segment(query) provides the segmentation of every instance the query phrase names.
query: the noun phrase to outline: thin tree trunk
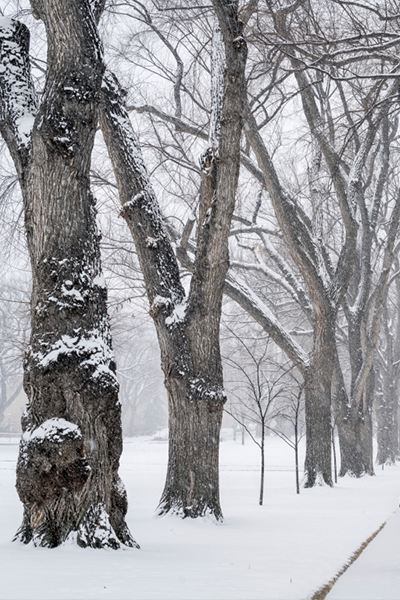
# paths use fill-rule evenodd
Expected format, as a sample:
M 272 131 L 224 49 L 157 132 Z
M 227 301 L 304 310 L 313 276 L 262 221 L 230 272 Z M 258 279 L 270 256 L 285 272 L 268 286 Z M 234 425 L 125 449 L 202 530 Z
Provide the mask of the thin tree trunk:
M 299 446 L 298 431 L 298 409 L 296 412 L 296 418 L 294 426 L 294 431 L 295 437 L 294 441 L 295 461 L 295 467 L 296 487 L 296 493 L 300 495 L 300 491 L 299 468 L 299 455 L 298 450 Z
M 260 485 L 260 490 L 259 505 L 263 505 L 264 491 L 265 468 L 265 425 L 263 421 L 262 423 L 261 440 L 261 470 L 260 477 L 261 475 Z
M 335 440 L 335 428 L 333 424 L 332 429 L 332 446 L 333 456 L 334 476 L 334 481 L 336 485 L 337 483 L 337 458 Z

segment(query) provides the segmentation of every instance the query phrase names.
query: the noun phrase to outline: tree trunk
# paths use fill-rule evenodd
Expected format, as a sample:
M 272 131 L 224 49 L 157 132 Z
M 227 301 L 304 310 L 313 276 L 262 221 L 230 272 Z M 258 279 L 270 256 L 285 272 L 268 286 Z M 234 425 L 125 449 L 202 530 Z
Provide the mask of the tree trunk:
M 295 468 L 296 488 L 296 493 L 300 495 L 300 490 L 299 469 L 299 448 L 298 427 L 298 418 L 296 415 L 295 428 L 294 426 L 295 437 L 294 441 L 295 461 Z
M 394 465 L 399 454 L 398 433 L 398 398 L 393 387 L 393 382 L 390 381 L 388 386 L 384 388 L 384 394 L 378 401 L 376 406 L 377 430 L 377 455 L 376 462 L 380 465 Z
M 353 404 L 344 408 L 342 416 L 337 423 L 338 428 L 341 459 L 341 466 L 339 474 L 341 477 L 347 474 L 356 477 L 360 477 L 367 474 L 374 475 L 373 462 L 372 428 L 372 409 L 374 394 L 374 371 L 371 369 L 360 404 Z
M 29 402 L 22 420 L 23 430 L 17 468 L 17 490 L 24 507 L 23 523 L 16 536 L 21 542 L 50 547 L 58 546 L 71 536 L 82 546 L 118 548 L 122 544 L 136 546 L 125 522 L 127 507 L 126 493 L 118 472 L 122 443 L 120 408 L 107 311 L 107 294 L 101 269 L 95 203 L 89 184 L 90 160 L 97 123 L 97 108 L 103 71 L 101 47 L 93 15 L 94 3 L 87 0 L 66 0 L 62 2 L 31 0 L 33 12 L 46 26 L 48 45 L 48 59 L 45 91 L 32 134 L 30 157 L 20 178 L 24 197 L 26 230 L 33 277 L 30 347 L 25 359 L 24 386 Z
M 342 399 L 337 421 L 341 459 L 340 476 L 349 475 L 359 477 L 367 474 L 374 475 L 373 462 L 373 440 L 372 409 L 375 390 L 375 377 L 373 367 L 370 371 L 360 401 L 356 401 L 358 376 L 363 366 L 364 360 L 361 341 L 362 315 L 352 319 L 349 314 L 349 350 L 351 370 L 350 403 L 345 393 Z
M 335 316 L 331 314 L 329 310 L 320 309 L 315 311 L 314 342 L 311 364 L 305 373 L 305 381 L 304 385 L 305 393 L 306 439 L 305 473 L 304 486 L 311 487 L 317 484 L 326 484 L 332 486 L 331 441 L 331 393 L 335 347 Z
M 139 147 L 123 102 L 123 95 L 115 78 L 107 77 L 104 82 L 102 108 L 100 122 L 114 170 L 123 207 L 122 212 L 134 239 L 161 350 L 161 361 L 169 403 L 169 457 L 166 481 L 159 507 L 160 514 L 171 512 L 195 518 L 210 513 L 217 519 L 222 519 L 219 497 L 219 441 L 223 407 L 226 398 L 223 390 L 222 369 L 219 342 L 219 328 L 223 288 L 228 267 L 228 237 L 235 200 L 240 162 L 240 142 L 245 95 L 245 68 L 247 52 L 237 15 L 237 2 L 214 1 L 223 34 L 227 60 L 223 78 L 224 83 L 219 142 L 216 149 L 211 147 L 204 155 L 200 205 L 198 246 L 189 296 L 186 297 L 180 278 L 178 264 L 162 219 L 155 195 L 147 175 Z
M 335 439 L 335 427 L 333 423 L 332 428 L 332 442 L 333 462 L 334 482 L 336 485 L 337 483 L 337 476 L 338 478 L 337 469 L 337 457 Z
M 398 362 L 400 338 L 400 325 L 399 312 L 398 308 L 393 319 L 389 322 L 388 298 L 387 297 L 382 321 L 385 346 L 384 356 L 378 356 L 378 364 L 380 368 L 381 393 L 376 397 L 375 412 L 377 423 L 377 443 L 378 447 L 376 460 L 379 465 L 394 465 L 399 455 L 399 437 L 398 416 L 399 404 L 398 400 L 399 378 L 399 367 Z M 396 292 L 399 297 L 399 284 L 396 278 Z M 395 263 L 395 269 L 399 265 Z
M 264 491 L 265 468 L 265 424 L 263 420 L 262 424 L 261 435 L 261 444 L 260 448 L 261 454 L 261 465 L 260 474 L 261 478 L 260 483 L 260 488 L 259 505 L 263 505 Z

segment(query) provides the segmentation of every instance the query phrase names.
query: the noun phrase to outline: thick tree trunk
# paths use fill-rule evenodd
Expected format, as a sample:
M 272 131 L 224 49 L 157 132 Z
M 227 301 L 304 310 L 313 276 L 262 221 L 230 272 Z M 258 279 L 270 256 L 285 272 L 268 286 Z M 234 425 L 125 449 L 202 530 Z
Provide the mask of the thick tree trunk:
M 305 380 L 304 384 L 305 396 L 306 438 L 306 447 L 304 487 L 312 487 L 317 484 L 321 485 L 326 484 L 332 486 L 331 433 L 331 393 L 333 369 L 335 352 L 335 317 L 327 311 L 316 311 L 314 330 L 314 344 L 311 363 L 305 373 Z
M 373 435 L 372 412 L 374 393 L 374 371 L 371 370 L 363 393 L 361 402 L 357 406 L 354 402 L 350 407 L 347 403 L 343 407 L 341 417 L 337 422 L 339 437 L 341 459 L 340 476 L 348 474 L 355 477 L 360 477 L 364 475 L 374 475 L 373 462 Z
M 219 496 L 219 441 L 222 416 L 222 403 L 206 397 L 207 391 L 198 389 L 194 394 L 196 380 L 192 378 L 188 388 L 185 382 L 174 379 L 166 380 L 169 399 L 169 454 L 167 475 L 165 485 L 159 506 L 159 513 L 164 514 L 169 512 L 192 518 L 211 514 L 218 520 L 222 519 Z
M 92 11 L 94 4 L 86 0 L 65 0 L 58 2 L 47 0 L 31 0 L 33 12 L 45 22 L 48 41 L 48 68 L 44 96 L 33 128 L 30 157 L 21 179 L 24 196 L 26 229 L 33 277 L 31 308 L 31 342 L 25 361 L 24 388 L 30 402 L 22 420 L 23 431 L 17 468 L 17 490 L 24 507 L 24 519 L 15 539 L 41 546 L 56 547 L 72 535 L 80 546 L 117 548 L 122 544 L 136 546 L 125 522 L 127 503 L 126 493 L 118 472 L 122 443 L 120 408 L 107 311 L 107 294 L 101 270 L 95 203 L 89 187 L 89 168 L 97 120 L 97 107 L 103 71 L 101 48 Z
M 385 344 L 384 356 L 378 356 L 378 364 L 380 368 L 381 393 L 376 397 L 375 412 L 377 423 L 377 456 L 376 461 L 379 465 L 394 464 L 399 457 L 399 404 L 398 400 L 399 378 L 399 366 L 398 362 L 400 338 L 400 327 L 399 310 L 395 312 L 395 317 L 389 320 L 388 298 L 386 302 L 382 321 Z M 396 278 L 396 290 L 398 297 L 400 286 Z M 397 269 L 398 264 L 394 264 Z
M 115 78 L 107 77 L 104 83 L 102 109 L 100 122 L 116 177 L 125 219 L 135 242 L 161 350 L 161 360 L 169 401 L 169 456 L 167 477 L 159 508 L 160 513 L 171 512 L 195 518 L 210 513 L 217 519 L 222 518 L 219 497 L 219 440 L 225 394 L 223 390 L 222 367 L 219 344 L 219 327 L 223 288 L 228 267 L 228 237 L 235 200 L 239 172 L 241 127 L 245 97 L 245 68 L 247 52 L 237 16 L 238 3 L 215 0 L 215 7 L 223 33 L 227 64 L 223 77 L 224 84 L 221 107 L 220 138 L 217 148 L 208 149 L 204 157 L 199 222 L 198 247 L 189 297 L 187 299 L 180 280 L 178 265 L 152 188 L 148 178 L 139 147 L 123 102 L 121 91 Z
M 377 420 L 377 456 L 376 461 L 378 465 L 394 465 L 399 455 L 399 445 L 398 440 L 399 434 L 398 429 L 398 397 L 393 385 L 393 380 L 388 381 L 387 373 L 384 376 L 387 380 L 384 386 L 384 392 L 377 402 L 375 411 Z
M 123 102 L 123 96 L 115 78 L 109 76 L 104 80 L 102 109 L 100 121 L 102 130 L 113 165 L 123 207 L 122 212 L 135 242 L 150 304 L 150 313 L 154 321 L 161 352 L 161 365 L 164 373 L 169 403 L 169 461 L 165 487 L 160 503 L 160 513 L 174 512 L 186 517 L 196 517 L 211 513 L 219 520 L 222 516 L 219 499 L 219 437 L 224 397 L 219 381 L 215 383 L 211 371 L 207 382 L 201 380 L 195 367 L 187 327 L 187 301 L 180 279 L 178 265 L 151 185 L 146 172 L 139 146 Z
M 368 454 L 368 448 L 372 447 L 372 423 L 370 409 L 368 408 L 369 396 L 367 388 L 364 392 L 362 402 L 358 404 L 351 400 L 354 398 L 356 381 L 363 364 L 363 355 L 361 343 L 361 321 L 362 317 L 360 314 L 349 320 L 348 330 L 349 334 L 349 351 L 351 371 L 350 401 L 349 403 L 346 393 L 342 400 L 339 411 L 339 417 L 337 421 L 341 459 L 340 477 L 349 474 L 356 477 L 360 477 L 370 472 L 370 458 Z M 367 440 L 370 433 L 371 439 Z

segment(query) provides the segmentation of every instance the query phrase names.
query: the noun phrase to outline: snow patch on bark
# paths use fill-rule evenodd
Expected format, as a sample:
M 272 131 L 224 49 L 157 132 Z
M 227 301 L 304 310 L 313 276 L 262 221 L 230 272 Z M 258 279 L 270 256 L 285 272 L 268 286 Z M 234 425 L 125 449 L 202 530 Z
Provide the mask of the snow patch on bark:
M 213 36 L 211 75 L 211 112 L 209 138 L 210 145 L 215 148 L 218 147 L 220 135 L 222 110 L 224 94 L 224 78 L 226 66 L 226 60 L 225 49 L 222 34 L 217 21 L 215 21 Z
M 102 273 L 100 273 L 94 278 L 92 284 L 94 287 L 98 287 L 104 289 L 106 288 L 106 284 L 104 276 Z
M 78 336 L 62 335 L 61 338 L 51 345 L 47 352 L 34 352 L 35 364 L 41 368 L 47 368 L 51 363 L 55 362 L 62 356 L 76 354 L 84 359 L 80 364 L 83 366 L 94 367 L 94 371 L 90 376 L 96 378 L 106 374 L 117 383 L 117 379 L 115 374 L 110 368 L 110 362 L 114 360 L 113 352 L 107 340 L 98 331 L 94 331 L 86 336 Z
M 186 314 L 187 304 L 186 298 L 184 301 L 176 305 L 173 311 L 170 316 L 165 319 L 165 325 L 170 326 L 176 325 L 183 322 L 185 318 Z
M 190 388 L 190 396 L 194 399 L 200 399 L 208 402 L 213 405 L 225 404 L 227 398 L 226 394 L 223 388 L 217 384 L 211 384 L 204 379 L 200 377 L 191 379 L 189 386 Z
M 138 200 L 144 198 L 144 195 L 143 191 L 142 191 L 137 194 L 130 200 L 126 202 L 123 206 L 123 210 L 127 210 L 130 208 L 134 207 Z
M 105 548 L 109 547 L 115 549 L 119 548 L 120 544 L 110 522 L 104 503 L 99 503 L 98 505 L 90 507 L 78 529 L 77 537 L 78 545 L 83 547 L 100 548 Z
M 63 440 L 66 435 L 74 439 L 78 439 L 82 437 L 81 430 L 77 425 L 62 418 L 52 418 L 47 420 L 34 430 L 30 431 L 25 431 L 21 438 L 25 442 L 39 441 L 47 439 L 53 442 L 58 442 Z
M 2 92 L 1 94 L 3 102 L 7 105 L 7 111 L 12 121 L 18 147 L 29 147 L 36 110 L 32 90 L 27 54 L 17 40 L 24 25 L 4 16 L 0 21 L 0 36 L 1 40 L 0 55 L 0 76 Z M 25 37 L 28 39 L 28 32 Z
M 76 300 L 81 302 L 85 301 L 82 295 L 78 289 L 66 287 L 67 284 L 68 286 L 68 282 L 64 282 L 66 283 L 61 287 L 61 291 L 63 296 L 68 296 L 72 297 Z M 72 286 L 72 281 L 71 284 Z

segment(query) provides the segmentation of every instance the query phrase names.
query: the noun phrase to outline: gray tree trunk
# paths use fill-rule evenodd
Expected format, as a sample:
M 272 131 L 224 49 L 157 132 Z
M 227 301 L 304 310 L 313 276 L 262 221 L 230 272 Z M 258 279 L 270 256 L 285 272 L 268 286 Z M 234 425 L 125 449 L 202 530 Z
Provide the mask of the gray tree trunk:
M 222 103 L 218 120 L 220 127 L 218 144 L 207 151 L 203 158 L 203 172 L 201 188 L 197 248 L 190 291 L 187 298 L 181 283 L 178 264 L 144 165 L 139 147 L 123 102 L 123 95 L 114 77 L 106 77 L 103 89 L 103 99 L 100 123 L 113 165 L 123 208 L 122 212 L 135 242 L 161 350 L 161 360 L 169 402 L 169 455 L 167 477 L 159 508 L 160 513 L 172 512 L 187 517 L 198 517 L 208 513 L 222 519 L 219 497 L 219 440 L 225 394 L 223 388 L 222 367 L 219 343 L 219 328 L 223 290 L 228 264 L 228 237 L 235 200 L 240 165 L 240 141 L 245 98 L 245 71 L 247 48 L 241 34 L 237 1 L 215 0 L 214 5 L 222 32 L 226 57 L 226 67 L 223 71 Z
M 377 362 L 380 368 L 380 394 L 377 394 L 375 409 L 377 424 L 377 456 L 376 461 L 378 465 L 393 465 L 399 457 L 399 439 L 398 412 L 399 406 L 398 395 L 400 372 L 398 359 L 400 347 L 400 328 L 399 309 L 395 310 L 395 317 L 389 322 L 388 300 L 387 298 L 383 318 L 383 330 L 385 343 L 384 352 L 379 353 Z M 396 292 L 398 295 L 400 286 L 396 278 Z M 395 267 L 398 268 L 398 261 Z
M 15 539 L 41 546 L 56 547 L 72 535 L 80 546 L 117 548 L 122 544 L 136 546 L 125 522 L 127 503 L 126 493 L 118 472 L 122 443 L 120 408 L 107 311 L 107 294 L 101 269 L 95 203 L 89 184 L 90 161 L 97 121 L 99 94 L 103 72 L 102 54 L 94 17 L 103 4 L 84 0 L 31 0 L 34 16 L 43 20 L 47 31 L 48 61 L 45 91 L 36 117 L 31 140 L 20 152 L 17 137 L 7 139 L 7 119 L 2 119 L 2 132 L 15 158 L 24 198 L 26 230 L 33 277 L 30 347 L 25 359 L 24 386 L 29 402 L 22 421 L 23 431 L 17 468 L 17 490 L 24 507 L 23 523 Z M 19 48 L 27 64 L 28 31 L 13 21 L 14 39 L 25 39 Z M 12 126 L 13 114 L 8 110 L 8 120 Z M 21 85 L 30 83 L 28 75 Z M 8 92 L 2 80 L 2 92 Z M 3 109 L 7 101 L 2 94 Z
M 335 312 L 327 310 L 316 313 L 314 325 L 314 342 L 310 365 L 304 372 L 305 410 L 306 418 L 306 453 L 304 469 L 305 473 L 304 487 L 312 487 L 317 484 L 324 484 L 333 485 L 332 476 L 331 444 L 326 441 L 331 439 L 331 393 L 333 369 L 335 352 Z

